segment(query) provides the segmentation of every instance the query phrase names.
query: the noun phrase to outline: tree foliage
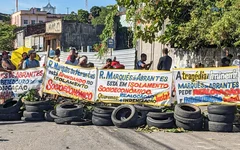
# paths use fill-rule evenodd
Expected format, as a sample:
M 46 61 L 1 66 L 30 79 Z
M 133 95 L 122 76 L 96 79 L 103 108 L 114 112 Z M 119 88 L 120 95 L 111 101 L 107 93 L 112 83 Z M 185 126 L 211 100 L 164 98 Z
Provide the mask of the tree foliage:
M 103 25 L 105 22 L 105 20 L 108 14 L 111 13 L 111 9 L 109 9 L 106 7 L 101 7 L 101 13 L 100 11 L 99 16 L 96 17 L 91 20 L 92 24 L 95 25 Z
M 198 0 L 194 1 L 186 0 L 117 0 L 118 4 L 127 8 L 127 20 L 135 22 L 135 29 L 134 33 L 135 39 L 141 38 L 143 41 L 153 43 L 151 42 L 158 41 L 178 48 L 182 48 L 192 50 L 205 46 L 214 45 L 219 47 L 228 46 L 240 46 L 240 0 Z
M 0 23 L 0 50 L 4 50 L 11 51 L 13 50 L 13 43 L 16 36 L 14 33 L 14 29 L 17 27 L 8 24 L 6 23 Z
M 64 20 L 79 21 L 81 23 L 88 23 L 89 21 L 89 15 L 88 11 L 86 11 L 82 9 L 78 10 L 78 13 L 73 12 L 75 11 L 70 12 L 72 13 L 64 17 Z
M 79 22 L 84 23 L 88 23 L 89 21 L 89 12 L 85 10 L 81 9 L 79 10 L 78 11 L 78 18 Z
M 99 16 L 101 11 L 101 8 L 97 6 L 93 6 L 90 10 L 91 13 L 94 18 Z

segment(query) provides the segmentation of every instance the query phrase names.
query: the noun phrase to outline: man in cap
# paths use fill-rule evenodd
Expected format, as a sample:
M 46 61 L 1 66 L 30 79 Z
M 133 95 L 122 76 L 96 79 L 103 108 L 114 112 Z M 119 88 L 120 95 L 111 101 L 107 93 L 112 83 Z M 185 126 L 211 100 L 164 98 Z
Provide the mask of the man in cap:
M 239 54 L 238 52 L 237 57 L 233 62 L 232 65 L 235 66 L 240 66 L 240 52 Z
M 30 50 L 28 53 L 29 58 L 24 61 L 22 69 L 23 68 L 24 69 L 33 68 L 40 67 L 39 61 L 38 61 L 34 58 L 36 58 L 36 52 L 34 50 Z
M 5 51 L 3 51 L 2 54 L 3 59 L 2 60 L 2 68 L 4 68 L 6 70 L 14 70 L 17 68 L 12 64 L 11 60 L 10 60 L 8 55 L 9 53 Z

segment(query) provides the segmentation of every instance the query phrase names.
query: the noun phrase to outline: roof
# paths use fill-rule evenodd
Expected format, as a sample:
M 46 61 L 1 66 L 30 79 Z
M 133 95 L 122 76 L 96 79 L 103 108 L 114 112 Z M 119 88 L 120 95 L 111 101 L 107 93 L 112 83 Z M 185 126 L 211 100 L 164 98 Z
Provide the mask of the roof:
M 50 2 L 44 7 L 42 8 L 54 8 L 50 3 Z

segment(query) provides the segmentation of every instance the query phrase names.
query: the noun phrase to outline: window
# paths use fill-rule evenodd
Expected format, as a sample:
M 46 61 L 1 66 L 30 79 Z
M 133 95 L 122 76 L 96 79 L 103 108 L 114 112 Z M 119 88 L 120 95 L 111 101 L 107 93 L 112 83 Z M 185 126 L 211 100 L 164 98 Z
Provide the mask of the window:
M 35 24 L 37 22 L 35 20 L 31 20 L 31 24 Z
M 43 23 L 43 21 L 41 20 L 39 20 L 39 23 Z
M 24 23 L 25 25 L 28 24 L 28 20 L 24 20 Z

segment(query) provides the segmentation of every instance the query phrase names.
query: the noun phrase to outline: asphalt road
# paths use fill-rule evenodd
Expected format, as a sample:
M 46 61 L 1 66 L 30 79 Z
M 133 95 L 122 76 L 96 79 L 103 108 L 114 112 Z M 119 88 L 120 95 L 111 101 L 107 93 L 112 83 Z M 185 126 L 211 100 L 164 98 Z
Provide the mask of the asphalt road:
M 58 125 L 54 123 L 45 122 L 37 123 L 27 123 L 15 122 L 10 124 L 5 122 L 0 122 L 0 150 L 64 150 L 68 149 L 73 150 L 170 150 L 174 149 L 179 150 L 218 150 L 225 149 L 237 150 L 240 146 L 239 140 L 240 132 L 228 133 L 197 132 L 177 133 L 156 132 L 152 133 L 137 132 L 133 129 L 121 129 L 114 127 L 108 127 L 86 126 L 84 127 L 68 125 Z

